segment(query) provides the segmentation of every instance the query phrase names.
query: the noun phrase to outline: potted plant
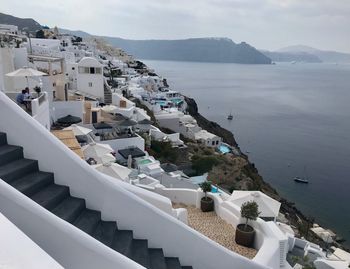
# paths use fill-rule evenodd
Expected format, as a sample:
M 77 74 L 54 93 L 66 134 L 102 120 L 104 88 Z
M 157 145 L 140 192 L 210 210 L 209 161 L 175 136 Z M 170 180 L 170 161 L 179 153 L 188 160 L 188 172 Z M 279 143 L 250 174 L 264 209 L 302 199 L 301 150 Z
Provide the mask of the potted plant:
M 258 211 L 258 204 L 254 201 L 250 201 L 243 203 L 241 207 L 241 217 L 246 219 L 246 223 L 237 225 L 236 230 L 235 240 L 237 244 L 242 245 L 248 247 L 252 247 L 253 243 L 254 243 L 255 231 L 253 227 L 249 225 L 248 226 L 248 221 L 251 220 L 256 220 L 261 212 Z
M 41 88 L 38 86 L 36 86 L 35 85 L 34 90 L 38 95 L 38 97 L 41 91 Z
M 210 197 L 207 196 L 207 192 L 210 192 L 211 190 L 211 183 L 208 181 L 206 181 L 200 184 L 200 188 L 201 188 L 205 195 L 201 200 L 201 210 L 204 212 L 209 212 L 214 210 L 214 200 Z

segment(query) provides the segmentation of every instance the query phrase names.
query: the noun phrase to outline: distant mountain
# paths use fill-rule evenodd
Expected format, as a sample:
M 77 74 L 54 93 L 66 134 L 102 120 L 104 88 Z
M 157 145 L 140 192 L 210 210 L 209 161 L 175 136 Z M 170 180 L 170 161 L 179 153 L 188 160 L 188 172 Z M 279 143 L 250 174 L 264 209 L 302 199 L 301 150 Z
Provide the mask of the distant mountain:
M 272 60 L 251 46 L 244 42 L 237 44 L 230 39 L 226 38 L 195 38 L 180 40 L 131 40 L 114 37 L 109 37 L 105 36 L 106 41 L 112 45 L 121 48 L 137 58 L 145 59 L 183 61 L 208 62 L 235 63 L 250 64 L 270 64 Z M 59 29 L 60 32 L 67 33 L 82 37 L 87 37 L 92 35 L 82 31 L 75 31 L 64 29 Z
M 139 58 L 147 59 L 162 60 L 187 61 L 206 62 L 234 63 L 251 64 L 270 64 L 271 60 L 253 47 L 244 42 L 237 44 L 230 39 L 226 38 L 195 38 L 179 40 L 131 40 L 109 37 L 105 37 L 108 42 L 115 46 L 121 47 L 129 53 Z
M 42 26 L 37 22 L 33 19 L 29 18 L 19 18 L 11 15 L 3 14 L 5 13 L 0 13 L 0 24 L 7 24 L 14 25 L 18 26 L 19 30 L 23 30 L 35 33 L 38 30 L 42 29 Z
M 295 62 L 315 63 L 321 63 L 322 61 L 319 57 L 311 53 L 305 52 L 291 52 L 271 51 L 265 51 L 261 50 L 261 52 L 275 62 L 290 62 L 297 61 Z
M 60 28 L 58 28 L 59 32 L 61 33 L 68 34 L 81 37 L 81 38 L 85 38 L 93 36 L 92 35 L 86 32 L 79 30 L 71 30 Z
M 103 37 L 110 43 L 115 46 L 119 47 L 137 58 L 161 60 L 187 61 L 208 62 L 234 63 L 251 64 L 271 64 L 271 59 L 266 56 L 248 44 L 244 42 L 237 44 L 230 39 L 226 38 L 195 38 L 180 40 L 131 40 L 114 37 Z M 21 31 L 25 28 L 32 32 L 42 29 L 41 25 L 33 19 L 24 19 L 0 13 L 0 23 L 17 25 Z M 92 35 L 82 31 L 72 31 L 64 29 L 59 30 L 64 33 L 69 33 L 84 38 Z
M 318 57 L 321 61 L 325 62 L 336 63 L 334 62 L 341 63 L 350 63 L 350 55 L 349 53 L 345 53 L 333 51 L 329 51 L 321 50 L 307 46 L 301 45 L 297 45 L 295 46 L 291 46 L 279 49 L 277 52 L 286 53 L 306 53 L 314 55 Z
M 294 46 L 289 46 L 278 49 L 277 52 L 303 52 L 312 53 L 316 51 L 320 51 L 317 49 L 309 46 L 303 45 L 292 45 Z

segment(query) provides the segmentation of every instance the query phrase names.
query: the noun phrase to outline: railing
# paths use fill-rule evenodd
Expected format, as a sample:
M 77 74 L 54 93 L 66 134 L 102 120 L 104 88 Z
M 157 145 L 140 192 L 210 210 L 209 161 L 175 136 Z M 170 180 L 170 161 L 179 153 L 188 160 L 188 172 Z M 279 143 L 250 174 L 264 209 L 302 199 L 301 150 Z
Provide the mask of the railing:
M 46 102 L 46 94 L 44 93 L 40 93 L 40 96 L 38 98 L 39 105 L 41 105 L 45 100 Z

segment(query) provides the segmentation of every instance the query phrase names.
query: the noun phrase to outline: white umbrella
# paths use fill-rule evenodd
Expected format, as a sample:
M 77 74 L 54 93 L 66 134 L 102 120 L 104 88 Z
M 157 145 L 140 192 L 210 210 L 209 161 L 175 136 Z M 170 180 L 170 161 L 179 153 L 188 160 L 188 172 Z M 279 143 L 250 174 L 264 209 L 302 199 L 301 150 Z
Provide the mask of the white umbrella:
M 104 155 L 108 154 L 114 151 L 108 144 L 104 144 L 98 143 L 92 142 L 94 143 L 91 143 L 82 147 L 82 150 L 85 157 L 85 159 L 92 158 L 96 160 L 97 161 Z
M 6 74 L 6 76 L 13 77 L 25 77 L 27 81 L 27 86 L 29 86 L 28 79 L 28 77 L 38 77 L 42 76 L 47 75 L 46 73 L 36 70 L 32 68 L 27 67 L 23 67 L 23 68 L 18 69 L 12 72 Z
M 109 154 L 106 154 L 102 156 L 96 160 L 99 163 L 113 163 L 117 160 L 116 159 L 112 154 L 108 153 Z
M 255 201 L 258 205 L 259 210 L 260 214 L 260 217 L 271 217 L 276 218 L 278 215 L 281 204 L 281 203 L 275 200 L 263 193 L 259 191 L 234 191 L 229 199 L 231 202 L 240 207 L 241 207 L 243 203 L 250 201 Z
M 105 105 L 107 106 L 103 106 L 102 110 L 107 113 L 116 113 L 116 111 L 117 107 L 113 105 Z
M 35 77 L 47 75 L 46 73 L 36 70 L 32 68 L 27 67 L 23 67 L 23 68 L 18 69 L 12 72 L 6 74 L 6 76 L 15 77 Z
M 321 227 L 313 227 L 315 228 L 311 228 L 311 232 L 312 231 L 325 242 L 328 243 L 332 243 L 333 241 L 332 237 L 336 235 L 335 234 L 330 232 L 330 231 L 325 229 Z
M 131 172 L 131 170 L 126 167 L 120 165 L 116 163 L 105 163 L 103 164 L 98 164 L 93 166 L 95 169 L 107 175 L 126 181 L 129 179 L 129 175 Z
M 86 135 L 92 132 L 92 129 L 87 128 L 74 124 L 66 128 L 63 129 L 66 130 L 72 130 L 75 136 L 82 135 Z
M 318 235 L 324 242 L 329 243 L 333 243 L 333 240 L 331 235 L 328 231 L 324 231 L 326 232 L 323 232 Z

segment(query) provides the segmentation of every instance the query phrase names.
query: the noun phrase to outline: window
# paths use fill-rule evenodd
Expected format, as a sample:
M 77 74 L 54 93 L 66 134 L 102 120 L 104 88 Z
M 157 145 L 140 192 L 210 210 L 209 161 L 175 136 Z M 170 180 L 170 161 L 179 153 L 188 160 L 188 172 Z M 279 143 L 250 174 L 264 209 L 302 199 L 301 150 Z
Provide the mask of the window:
M 92 87 L 92 82 L 90 82 L 88 83 L 89 87 Z
M 78 69 L 79 73 L 82 73 L 80 74 L 85 73 L 85 68 L 83 67 L 79 67 Z
M 216 145 L 215 144 L 215 141 L 212 141 L 212 146 Z
M 72 67 L 72 70 L 75 70 L 75 67 Z
M 84 74 L 101 74 L 102 72 L 101 68 L 89 67 L 79 67 L 78 69 L 79 73 Z M 76 68 L 72 67 L 72 71 L 73 70 Z
M 216 141 L 216 145 L 220 144 L 219 143 L 219 141 Z

